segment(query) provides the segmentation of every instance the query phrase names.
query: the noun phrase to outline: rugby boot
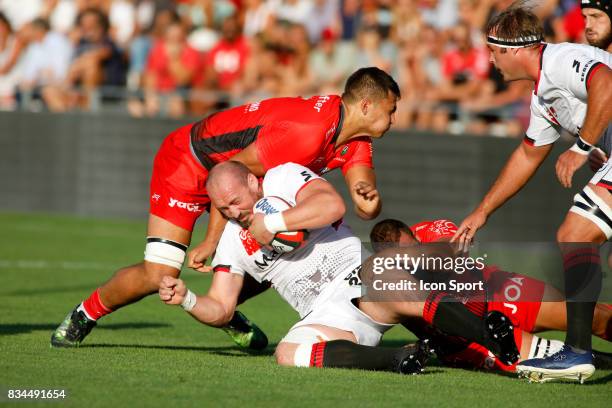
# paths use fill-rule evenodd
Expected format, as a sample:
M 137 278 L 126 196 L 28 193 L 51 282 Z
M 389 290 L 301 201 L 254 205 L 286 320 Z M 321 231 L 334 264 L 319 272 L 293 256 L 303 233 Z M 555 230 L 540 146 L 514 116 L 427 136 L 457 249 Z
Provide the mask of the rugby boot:
M 51 337 L 51 347 L 78 347 L 84 339 L 96 325 L 96 321 L 89 319 L 83 311 L 77 310 L 78 306 L 70 312 L 59 326 L 54 332 Z
M 397 372 L 408 375 L 417 375 L 423 372 L 429 358 L 433 352 L 429 345 L 429 339 L 424 339 L 405 346 L 398 357 Z
M 514 338 L 513 326 L 509 318 L 499 311 L 490 311 L 485 318 L 485 341 L 484 345 L 506 365 L 512 365 L 521 357 Z
M 250 321 L 246 316 L 239 311 L 236 310 L 232 319 L 227 325 L 221 328 L 224 331 L 228 334 L 237 345 L 243 348 L 254 350 L 261 350 L 267 347 L 268 343 L 268 339 L 264 332 L 255 324 Z
M 593 363 L 593 356 L 591 351 L 582 351 L 565 344 L 559 351 L 545 358 L 537 358 L 526 360 L 517 365 L 517 372 L 520 378 L 527 378 L 531 382 L 543 383 L 548 381 L 564 379 L 577 380 L 582 384 L 585 380 L 592 376 L 595 370 Z

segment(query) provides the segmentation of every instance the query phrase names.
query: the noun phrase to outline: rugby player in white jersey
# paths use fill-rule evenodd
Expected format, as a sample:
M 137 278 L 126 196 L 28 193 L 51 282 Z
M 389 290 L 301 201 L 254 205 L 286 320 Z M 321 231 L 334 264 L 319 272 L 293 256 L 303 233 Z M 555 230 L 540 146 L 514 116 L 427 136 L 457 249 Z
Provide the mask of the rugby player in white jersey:
M 557 177 L 564 187 L 571 188 L 573 174 L 587 161 L 587 157 L 612 119 L 612 58 L 610 53 L 591 46 L 565 43 L 559 44 L 543 44 L 541 23 L 533 13 L 517 4 L 491 19 L 486 29 L 488 46 L 491 52 L 491 60 L 507 81 L 527 79 L 535 83 L 531 104 L 530 124 L 523 142 L 510 157 L 494 184 L 479 205 L 461 224 L 453 239 L 465 244 L 472 240 L 477 230 L 483 226 L 490 215 L 523 187 L 548 155 L 563 129 L 576 136 L 576 143 L 559 157 L 556 164 Z M 594 176 L 583 190 L 575 196 L 574 203 L 556 235 L 563 254 L 566 290 L 568 329 L 564 347 L 557 353 L 547 358 L 526 360 L 517 365 L 517 372 L 536 381 L 547 381 L 558 378 L 576 379 L 582 381 L 593 374 L 591 347 L 591 329 L 594 309 L 601 289 L 601 270 L 598 247 L 612 237 L 612 163 L 608 161 Z
M 402 316 L 423 317 L 424 302 L 363 302 L 368 309 L 387 319 L 376 321 L 358 307 L 362 293 L 358 273 L 362 266 L 362 244 L 340 220 L 346 211 L 343 201 L 331 184 L 300 165 L 289 163 L 270 169 L 261 183 L 243 164 L 229 161 L 215 166 L 210 173 L 206 186 L 214 206 L 230 220 L 222 234 L 213 263 L 214 274 L 212 284 L 206 296 L 197 296 L 187 290 L 183 281 L 169 276 L 163 278 L 159 292 L 160 298 L 168 304 L 180 305 L 199 321 L 212 326 L 223 326 L 233 314 L 245 274 L 249 274 L 260 282 L 269 281 L 278 292 L 299 314 L 301 319 L 278 344 L 275 354 L 278 364 L 292 366 L 337 367 L 417 373 L 421 371 L 428 354 L 427 347 L 422 344 L 406 348 L 376 347 L 385 331 L 401 321 Z M 511 334 L 510 321 L 500 322 L 495 317 L 478 318 L 461 303 L 451 302 L 438 305 L 433 320 L 454 333 L 494 348 L 502 358 L 516 360 L 517 349 Z M 288 253 L 280 253 L 268 247 L 276 232 L 308 229 L 310 235 L 303 247 Z M 253 212 L 253 205 L 264 196 L 276 196 L 290 204 L 290 209 L 266 215 Z

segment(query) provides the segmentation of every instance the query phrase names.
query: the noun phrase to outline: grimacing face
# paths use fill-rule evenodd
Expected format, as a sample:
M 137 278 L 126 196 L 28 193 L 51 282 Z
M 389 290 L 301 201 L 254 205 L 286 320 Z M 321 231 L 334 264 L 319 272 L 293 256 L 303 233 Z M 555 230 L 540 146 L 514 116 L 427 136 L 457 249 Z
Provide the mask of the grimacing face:
M 229 179 L 224 180 L 223 184 L 211 188 L 209 192 L 212 204 L 227 218 L 235 221 L 243 227 L 248 228 L 252 222 L 253 216 L 253 206 L 260 197 L 258 180 L 254 175 L 250 174 L 248 183 L 245 184 L 243 180 Z
M 387 97 L 373 102 L 369 109 L 368 114 L 370 122 L 369 125 L 369 136 L 376 138 L 380 138 L 388 131 L 395 120 L 395 114 L 397 107 L 397 97 L 391 92 L 389 92 Z
M 605 49 L 609 46 L 612 41 L 612 22 L 606 13 L 600 10 L 592 8 L 586 8 L 581 10 L 585 23 L 585 37 L 590 45 L 600 48 Z

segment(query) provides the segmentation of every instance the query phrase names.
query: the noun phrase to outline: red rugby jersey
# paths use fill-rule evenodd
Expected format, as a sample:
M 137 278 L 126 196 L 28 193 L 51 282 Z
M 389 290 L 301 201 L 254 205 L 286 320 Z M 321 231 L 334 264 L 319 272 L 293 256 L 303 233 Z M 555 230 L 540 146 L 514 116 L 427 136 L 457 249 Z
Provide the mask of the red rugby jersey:
M 284 163 L 293 162 L 307 167 L 317 174 L 321 174 L 336 168 L 341 168 L 344 174 L 352 165 L 360 164 L 372 168 L 372 146 L 370 137 L 365 136 L 350 140 L 348 143 L 336 148 L 335 144 L 343 124 L 343 110 L 340 97 L 336 95 L 326 95 L 309 98 L 273 98 L 233 108 L 216 113 L 195 124 L 191 131 L 191 143 L 193 151 L 205 168 L 209 169 L 215 164 L 229 159 L 253 142 L 256 143 L 258 157 L 266 170 Z

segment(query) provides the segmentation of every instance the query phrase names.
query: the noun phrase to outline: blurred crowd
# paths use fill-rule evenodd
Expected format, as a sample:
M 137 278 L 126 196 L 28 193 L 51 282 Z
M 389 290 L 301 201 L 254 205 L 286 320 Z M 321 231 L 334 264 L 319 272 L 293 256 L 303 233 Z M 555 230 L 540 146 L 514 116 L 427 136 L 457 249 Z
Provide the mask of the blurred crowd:
M 111 105 L 136 117 L 159 116 L 201 116 L 224 107 L 270 97 L 340 93 L 345 80 L 352 71 L 363 66 L 377 66 L 392 74 L 400 84 L 402 96 L 398 109 L 396 128 L 412 128 L 442 132 L 516 136 L 522 135 L 529 114 L 528 105 L 531 84 L 522 81 L 506 84 L 490 63 L 482 31 L 488 18 L 512 4 L 509 0 L 106 0 L 0 0 L 0 109 L 48 110 L 58 112 L 73 110 L 98 110 Z M 535 10 L 544 22 L 548 42 L 570 41 L 583 42 L 583 23 L 578 0 L 540 0 L 534 3 Z

